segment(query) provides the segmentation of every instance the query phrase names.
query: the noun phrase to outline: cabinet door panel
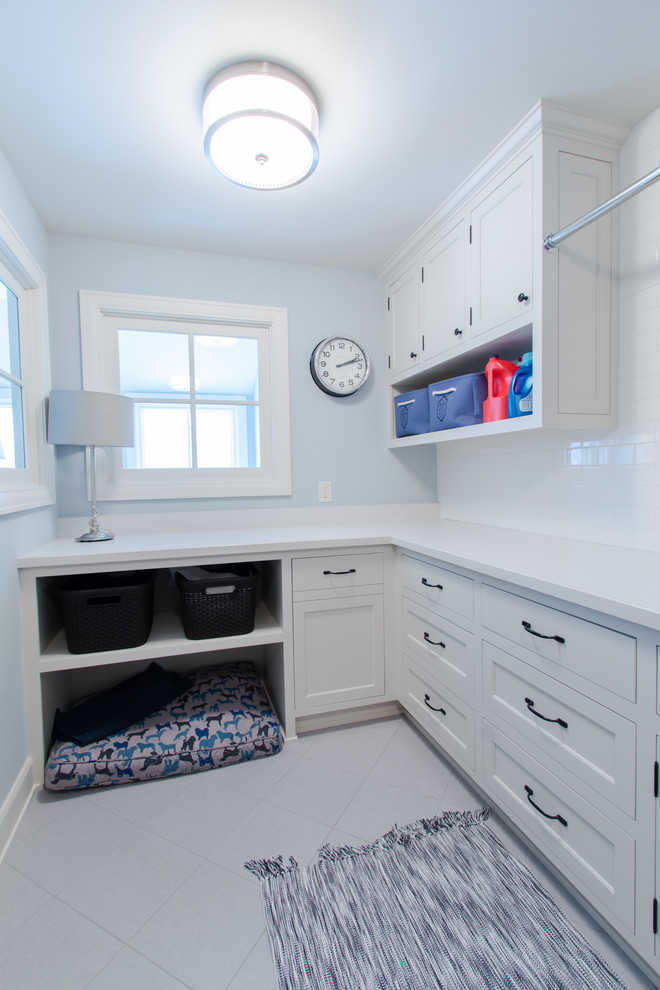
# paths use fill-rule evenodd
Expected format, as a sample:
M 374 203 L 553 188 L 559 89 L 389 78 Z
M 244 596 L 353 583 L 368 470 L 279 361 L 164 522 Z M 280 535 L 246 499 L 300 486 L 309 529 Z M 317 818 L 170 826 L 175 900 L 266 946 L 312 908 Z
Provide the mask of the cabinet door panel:
M 426 361 L 466 343 L 468 339 L 466 313 L 466 221 L 462 220 L 431 246 L 422 257 L 422 273 L 420 317 L 423 337 L 423 354 Z
M 558 410 L 559 414 L 610 414 L 612 399 L 610 380 L 611 345 L 612 219 L 609 214 L 570 237 L 558 252 L 558 318 L 557 322 Z M 559 179 L 559 227 L 567 225 L 609 199 L 612 188 L 612 163 L 563 152 L 558 155 Z
M 379 697 L 384 694 L 384 613 L 382 596 L 375 595 L 350 598 L 295 603 L 294 608 L 294 652 L 296 709 L 319 709 L 339 707 L 342 703 Z
M 420 277 L 418 265 L 416 261 L 394 280 L 388 288 L 388 320 L 390 364 L 389 371 L 391 376 L 414 367 L 421 359 L 419 315 L 419 287 Z
M 481 202 L 471 213 L 473 290 L 472 295 L 473 317 L 472 336 L 488 332 L 511 320 L 519 321 L 522 326 L 533 304 L 532 279 L 534 250 L 533 239 L 533 162 L 529 159 Z

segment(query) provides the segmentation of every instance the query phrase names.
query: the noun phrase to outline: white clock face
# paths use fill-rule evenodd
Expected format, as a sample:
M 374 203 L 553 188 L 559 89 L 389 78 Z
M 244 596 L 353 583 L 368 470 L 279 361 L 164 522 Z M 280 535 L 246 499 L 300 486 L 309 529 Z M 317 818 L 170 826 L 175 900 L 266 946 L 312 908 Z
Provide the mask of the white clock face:
M 310 369 L 314 382 L 325 392 L 334 396 L 347 396 L 356 392 L 366 381 L 370 368 L 368 357 L 365 350 L 353 339 L 339 335 L 322 340 L 313 351 L 310 360 Z

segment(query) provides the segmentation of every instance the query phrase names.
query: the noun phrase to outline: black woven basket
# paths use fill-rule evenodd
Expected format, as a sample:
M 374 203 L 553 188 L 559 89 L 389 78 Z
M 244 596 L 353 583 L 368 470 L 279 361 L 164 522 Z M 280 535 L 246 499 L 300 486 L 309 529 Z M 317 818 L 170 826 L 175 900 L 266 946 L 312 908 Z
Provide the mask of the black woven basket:
M 205 571 L 204 576 L 190 577 L 176 571 L 176 581 L 181 597 L 182 617 L 185 635 L 190 639 L 212 638 L 247 634 L 253 630 L 255 618 L 256 588 L 259 574 L 253 564 L 234 564 L 205 566 L 194 571 Z
M 73 654 L 130 648 L 141 645 L 148 639 L 152 624 L 155 571 L 150 570 L 78 575 L 68 578 L 58 591 L 62 608 L 64 625 L 68 649 Z

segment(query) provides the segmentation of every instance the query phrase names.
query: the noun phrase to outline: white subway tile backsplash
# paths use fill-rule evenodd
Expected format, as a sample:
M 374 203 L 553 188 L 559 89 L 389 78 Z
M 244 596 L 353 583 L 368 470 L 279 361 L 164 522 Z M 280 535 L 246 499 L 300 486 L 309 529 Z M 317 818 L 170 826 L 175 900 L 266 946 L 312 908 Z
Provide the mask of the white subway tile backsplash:
M 654 184 L 619 208 L 620 240 L 619 426 L 615 431 L 555 433 L 534 433 L 438 446 L 438 495 L 444 517 L 485 524 L 494 524 L 524 532 L 536 532 L 660 552 L 660 183 Z M 660 107 L 633 130 L 621 155 L 621 189 L 660 165 Z

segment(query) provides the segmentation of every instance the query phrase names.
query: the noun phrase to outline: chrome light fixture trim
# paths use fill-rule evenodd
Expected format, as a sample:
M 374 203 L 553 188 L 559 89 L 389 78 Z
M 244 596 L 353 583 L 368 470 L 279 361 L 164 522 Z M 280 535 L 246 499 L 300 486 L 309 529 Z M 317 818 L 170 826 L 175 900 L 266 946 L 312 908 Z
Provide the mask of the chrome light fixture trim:
M 214 75 L 206 86 L 203 103 L 204 150 L 209 162 L 224 176 L 236 184 L 250 188 L 269 190 L 288 188 L 305 180 L 315 170 L 319 156 L 319 119 L 317 103 L 311 88 L 295 73 L 283 67 L 267 61 L 247 61 L 227 66 Z

